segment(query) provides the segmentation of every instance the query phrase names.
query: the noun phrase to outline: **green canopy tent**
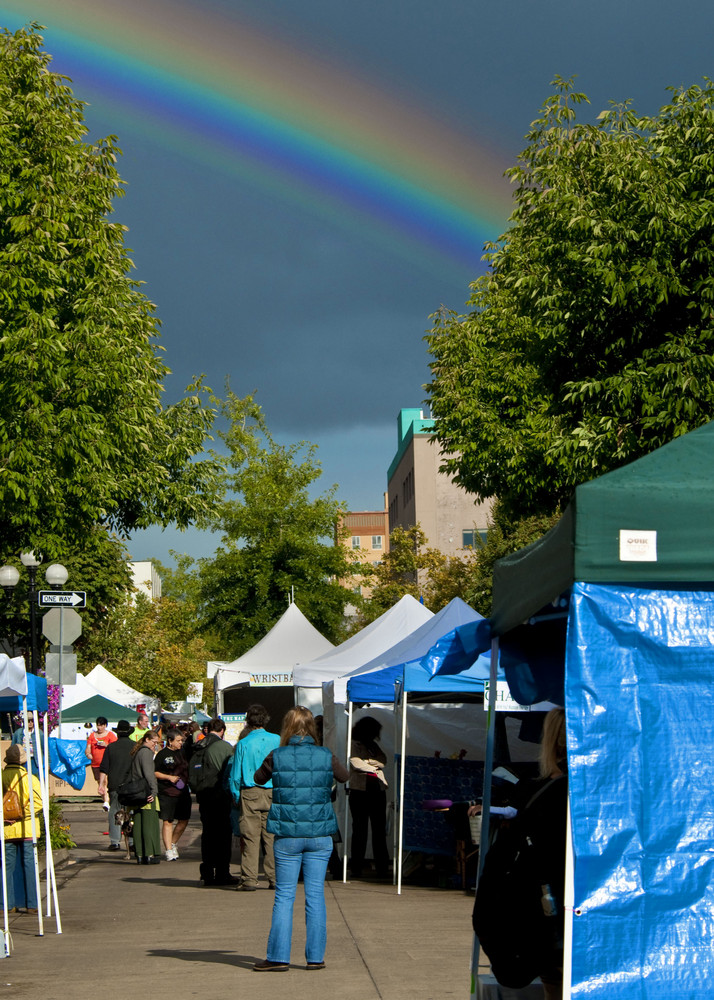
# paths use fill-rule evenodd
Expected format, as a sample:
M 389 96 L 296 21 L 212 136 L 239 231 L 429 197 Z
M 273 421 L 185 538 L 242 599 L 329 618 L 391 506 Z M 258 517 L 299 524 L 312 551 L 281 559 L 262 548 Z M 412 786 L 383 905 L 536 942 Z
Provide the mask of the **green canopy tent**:
M 714 965 L 711 936 L 714 907 L 714 839 L 710 818 L 714 779 L 714 423 L 709 423 L 624 467 L 578 487 L 560 522 L 539 541 L 499 561 L 495 566 L 491 634 L 514 697 L 526 705 L 546 697 L 566 705 L 570 815 L 565 897 L 564 997 L 573 991 L 592 1000 L 658 1000 L 670 996 L 704 997 L 710 991 Z
M 714 518 L 711 511 L 714 494 L 714 421 L 683 436 L 630 464 L 577 487 L 573 497 L 557 525 L 538 541 L 495 564 L 493 589 L 492 634 L 503 635 L 526 620 L 569 589 L 574 581 L 593 583 L 618 583 L 661 587 L 674 584 L 710 583 L 714 576 Z
M 105 717 L 110 724 L 115 724 L 120 720 L 126 720 L 132 723 L 136 722 L 138 718 L 137 712 L 110 700 L 100 695 L 96 695 L 62 712 L 62 723 L 80 723 L 89 722 L 94 723 L 97 717 Z

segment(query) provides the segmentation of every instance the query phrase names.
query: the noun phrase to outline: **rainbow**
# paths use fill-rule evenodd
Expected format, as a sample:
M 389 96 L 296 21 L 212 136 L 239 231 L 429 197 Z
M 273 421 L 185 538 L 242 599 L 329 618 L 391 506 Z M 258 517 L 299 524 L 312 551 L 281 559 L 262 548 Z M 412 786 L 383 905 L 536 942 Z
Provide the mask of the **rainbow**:
M 317 56 L 259 32 L 248 23 L 177 0 L 0 0 L 0 21 L 12 30 L 33 20 L 46 25 L 45 38 L 56 72 L 81 75 L 100 96 L 102 116 L 111 115 L 112 131 L 118 122 L 192 159 L 233 174 L 289 200 L 301 202 L 315 212 L 363 230 L 369 238 L 399 243 L 400 252 L 434 255 L 474 270 L 480 259 L 484 242 L 499 236 L 511 211 L 511 194 L 500 162 L 474 141 L 432 117 L 412 103 L 405 102 Z

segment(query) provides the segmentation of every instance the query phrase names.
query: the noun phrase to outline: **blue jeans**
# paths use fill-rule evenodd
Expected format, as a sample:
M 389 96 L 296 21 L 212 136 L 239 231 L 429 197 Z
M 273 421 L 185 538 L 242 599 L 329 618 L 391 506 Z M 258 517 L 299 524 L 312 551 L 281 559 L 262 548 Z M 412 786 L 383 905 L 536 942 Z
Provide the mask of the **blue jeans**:
M 9 840 L 5 845 L 8 904 L 9 909 L 23 905 L 36 909 L 38 905 L 37 900 L 33 845 L 31 841 Z M 18 898 L 15 889 L 16 866 L 20 869 L 24 880 L 25 896 L 24 900 Z
M 324 880 L 333 845 L 331 836 L 304 838 L 289 838 L 276 836 L 273 845 L 276 873 L 276 886 L 271 928 L 267 948 L 267 959 L 273 962 L 290 963 L 293 909 L 299 875 L 302 866 L 304 884 L 306 915 L 306 962 L 317 963 L 324 961 L 326 942 L 326 911 L 324 895 Z

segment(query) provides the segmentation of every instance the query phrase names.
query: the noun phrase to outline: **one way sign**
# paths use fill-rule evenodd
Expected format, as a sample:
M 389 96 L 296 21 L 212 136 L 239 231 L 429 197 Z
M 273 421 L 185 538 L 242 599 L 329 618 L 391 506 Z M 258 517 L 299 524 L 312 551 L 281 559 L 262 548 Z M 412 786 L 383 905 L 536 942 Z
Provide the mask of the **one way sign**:
M 38 602 L 40 607 L 51 607 L 64 606 L 72 608 L 82 608 L 86 607 L 86 592 L 43 591 L 38 592 Z

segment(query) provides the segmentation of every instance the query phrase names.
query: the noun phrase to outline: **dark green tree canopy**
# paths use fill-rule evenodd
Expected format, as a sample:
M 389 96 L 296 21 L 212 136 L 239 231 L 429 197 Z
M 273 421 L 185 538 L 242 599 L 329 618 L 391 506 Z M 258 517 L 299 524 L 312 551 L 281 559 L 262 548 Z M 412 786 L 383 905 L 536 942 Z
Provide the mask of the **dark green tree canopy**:
M 214 413 L 201 402 L 200 385 L 192 386 L 184 399 L 171 406 L 161 404 L 162 384 L 167 371 L 155 342 L 159 326 L 152 306 L 130 274 L 133 266 L 124 243 L 124 227 L 111 220 L 113 199 L 122 194 L 114 137 L 88 144 L 82 102 L 76 99 L 66 81 L 49 70 L 50 57 L 44 52 L 38 28 L 0 34 L 0 510 L 0 548 L 7 552 L 33 548 L 49 557 L 61 556 L 62 538 L 76 543 L 98 523 L 123 531 L 156 523 L 185 525 L 210 511 L 216 484 L 215 461 L 192 461 L 201 450 Z
M 503 514 L 513 517 L 553 511 L 578 484 L 637 458 L 714 417 L 714 86 L 709 82 L 671 93 L 671 101 L 652 117 L 638 116 L 629 104 L 609 107 L 593 124 L 576 124 L 576 108 L 587 99 L 558 78 L 511 176 L 516 184 L 515 207 L 507 233 L 487 249 L 488 272 L 474 283 L 468 316 L 442 312 L 428 338 L 433 378 L 428 389 L 439 441 L 447 454 L 447 468 L 468 491 L 501 500 Z
M 341 507 L 335 497 L 336 487 L 312 497 L 310 488 L 322 474 L 315 446 L 305 441 L 283 446 L 275 441 L 269 432 L 261 409 L 250 396 L 241 399 L 229 391 L 225 401 L 216 401 L 229 428 L 221 435 L 229 450 L 230 473 L 225 478 L 230 497 L 222 504 L 213 526 L 222 533 L 222 545 L 213 559 L 201 560 L 199 571 L 201 620 L 206 633 L 219 639 L 235 657 L 248 649 L 266 634 L 283 614 L 292 595 L 309 621 L 331 641 L 341 641 L 344 624 L 343 610 L 353 595 L 338 582 L 351 574 L 346 549 L 334 543 Z

